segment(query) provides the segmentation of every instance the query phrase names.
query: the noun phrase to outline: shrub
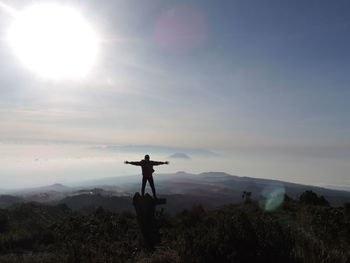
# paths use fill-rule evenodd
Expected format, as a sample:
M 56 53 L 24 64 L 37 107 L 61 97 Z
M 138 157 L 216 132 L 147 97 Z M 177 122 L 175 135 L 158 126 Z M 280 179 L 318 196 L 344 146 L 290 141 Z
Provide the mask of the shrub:
M 307 190 L 300 195 L 299 200 L 301 202 L 305 204 L 312 205 L 329 206 L 329 202 L 322 196 L 319 197 L 318 195 L 311 190 Z

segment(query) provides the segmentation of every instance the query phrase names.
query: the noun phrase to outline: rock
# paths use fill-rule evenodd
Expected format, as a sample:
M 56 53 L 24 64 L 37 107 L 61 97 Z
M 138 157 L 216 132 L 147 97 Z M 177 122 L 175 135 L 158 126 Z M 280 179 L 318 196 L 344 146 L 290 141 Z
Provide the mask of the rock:
M 141 196 L 137 191 L 133 198 L 133 203 L 137 215 L 137 219 L 142 233 L 146 249 L 153 250 L 156 244 L 160 242 L 160 238 L 159 227 L 157 223 L 156 216 L 155 218 L 156 205 L 165 204 L 167 199 L 154 199 L 148 194 Z

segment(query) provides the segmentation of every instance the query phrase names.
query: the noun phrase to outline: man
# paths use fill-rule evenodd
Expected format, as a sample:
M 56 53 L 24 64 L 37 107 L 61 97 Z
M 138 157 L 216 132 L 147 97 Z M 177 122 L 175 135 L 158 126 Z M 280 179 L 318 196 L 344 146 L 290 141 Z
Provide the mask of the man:
M 164 162 L 151 161 L 149 155 L 145 155 L 144 159 L 139 162 L 133 162 L 125 161 L 125 164 L 129 164 L 137 166 L 141 166 L 143 178 L 142 179 L 142 187 L 141 192 L 143 197 L 144 195 L 146 183 L 148 181 L 151 187 L 153 195 L 154 198 L 157 199 L 155 190 L 153 177 L 152 175 L 154 171 L 153 166 L 166 164 L 170 164 L 169 163 L 168 161 Z

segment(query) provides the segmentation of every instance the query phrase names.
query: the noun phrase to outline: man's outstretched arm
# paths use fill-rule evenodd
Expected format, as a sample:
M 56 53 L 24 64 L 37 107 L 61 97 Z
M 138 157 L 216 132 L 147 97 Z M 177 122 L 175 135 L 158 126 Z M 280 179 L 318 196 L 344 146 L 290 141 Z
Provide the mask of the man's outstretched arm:
M 137 166 L 141 166 L 141 162 L 132 162 L 126 161 L 123 163 L 128 164 L 134 165 Z
M 169 164 L 169 162 L 167 161 L 164 162 L 152 161 L 152 165 L 156 165 L 154 166 L 158 165 Z

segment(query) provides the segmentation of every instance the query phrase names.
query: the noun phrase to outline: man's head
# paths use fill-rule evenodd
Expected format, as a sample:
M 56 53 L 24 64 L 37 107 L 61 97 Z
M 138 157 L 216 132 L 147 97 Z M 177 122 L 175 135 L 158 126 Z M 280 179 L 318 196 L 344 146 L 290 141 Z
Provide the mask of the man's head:
M 147 161 L 151 160 L 150 159 L 150 156 L 149 155 L 145 155 L 144 159 Z

